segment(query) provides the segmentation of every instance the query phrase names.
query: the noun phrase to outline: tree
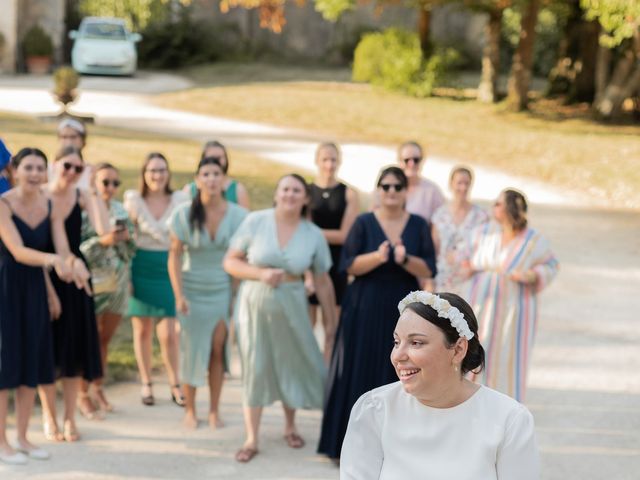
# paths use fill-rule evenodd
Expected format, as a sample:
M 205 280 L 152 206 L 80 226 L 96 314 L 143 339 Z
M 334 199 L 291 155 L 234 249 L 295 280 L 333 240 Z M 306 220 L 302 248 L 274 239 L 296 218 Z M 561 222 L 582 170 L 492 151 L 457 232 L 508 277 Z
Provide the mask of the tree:
M 315 9 L 320 12 L 326 20 L 335 21 L 346 11 L 354 10 L 357 5 L 374 1 L 378 10 L 381 11 L 385 6 L 403 4 L 411 8 L 415 8 L 418 14 L 417 29 L 420 41 L 423 57 L 428 58 L 433 52 L 433 45 L 431 41 L 431 17 L 433 8 L 446 3 L 450 3 L 458 0 L 349 0 L 315 0 Z
M 507 102 L 510 108 L 517 111 L 521 111 L 527 109 L 528 105 L 528 94 L 530 85 L 532 68 L 537 19 L 541 4 L 541 0 L 528 0 L 524 8 L 521 23 L 519 42 L 513 57 L 512 67 L 508 83 L 508 87 Z
M 601 26 L 600 47 L 598 51 L 596 70 L 596 92 L 593 107 L 598 114 L 607 119 L 614 119 L 622 114 L 624 101 L 628 98 L 639 95 L 640 89 L 640 0 L 581 0 L 581 5 L 585 10 L 587 19 L 596 19 Z
M 481 78 L 478 90 L 478 100 L 485 103 L 491 103 L 498 100 L 498 81 L 500 70 L 500 43 L 502 28 L 502 21 L 504 10 L 512 5 L 512 0 L 465 0 L 465 5 L 475 11 L 486 13 L 488 16 L 487 23 L 485 27 L 485 43 L 482 56 L 482 67 Z

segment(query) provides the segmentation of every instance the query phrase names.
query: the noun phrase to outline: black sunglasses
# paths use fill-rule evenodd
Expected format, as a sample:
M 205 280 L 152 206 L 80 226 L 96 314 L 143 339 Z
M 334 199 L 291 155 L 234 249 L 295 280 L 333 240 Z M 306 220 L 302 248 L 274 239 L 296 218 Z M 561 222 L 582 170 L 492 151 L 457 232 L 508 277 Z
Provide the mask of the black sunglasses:
M 69 162 L 64 162 L 63 165 L 64 169 L 68 171 L 69 170 L 74 169 L 76 174 L 81 174 L 84 170 L 84 166 L 82 165 L 75 165 Z
M 422 159 L 421 157 L 407 157 L 409 158 L 404 158 L 403 161 L 407 166 L 411 160 L 412 161 L 416 164 L 420 163 Z
M 111 185 L 116 188 L 117 188 L 121 185 L 121 181 L 119 180 L 114 180 L 104 179 L 103 178 L 102 183 L 105 188 L 107 188 Z
M 381 184 L 378 186 L 384 190 L 382 191 L 388 192 L 393 188 L 397 192 L 398 192 L 402 191 L 405 187 L 401 184 Z

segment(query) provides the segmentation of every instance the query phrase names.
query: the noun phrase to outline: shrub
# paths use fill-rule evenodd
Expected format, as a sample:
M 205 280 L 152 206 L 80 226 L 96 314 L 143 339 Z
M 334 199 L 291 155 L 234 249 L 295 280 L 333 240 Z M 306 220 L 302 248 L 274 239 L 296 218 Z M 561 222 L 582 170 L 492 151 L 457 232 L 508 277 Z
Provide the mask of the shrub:
M 178 19 L 174 21 L 168 20 L 149 24 L 142 32 L 143 39 L 139 47 L 139 55 L 140 63 L 144 66 L 154 68 L 173 68 L 210 62 L 218 59 L 231 51 L 240 44 L 237 32 L 231 31 L 229 27 L 215 27 L 209 22 L 192 19 L 188 8 L 183 8 Z M 228 37 L 233 37 L 230 41 Z
M 66 104 L 73 102 L 76 96 L 76 88 L 78 87 L 80 79 L 79 75 L 72 67 L 60 67 L 53 73 L 54 87 L 53 93 L 61 104 L 62 103 L 66 108 Z
M 50 57 L 53 53 L 53 43 L 50 37 L 40 25 L 36 24 L 29 29 L 24 36 L 22 44 L 25 56 L 27 57 L 32 56 L 37 56 Z
M 433 54 L 427 59 L 423 58 L 417 33 L 395 28 L 391 28 L 382 32 L 365 34 L 355 50 L 352 77 L 354 81 L 366 82 L 392 90 L 399 91 L 418 97 L 426 97 L 432 95 L 433 89 L 444 81 L 460 57 L 454 49 L 448 48 L 436 47 Z

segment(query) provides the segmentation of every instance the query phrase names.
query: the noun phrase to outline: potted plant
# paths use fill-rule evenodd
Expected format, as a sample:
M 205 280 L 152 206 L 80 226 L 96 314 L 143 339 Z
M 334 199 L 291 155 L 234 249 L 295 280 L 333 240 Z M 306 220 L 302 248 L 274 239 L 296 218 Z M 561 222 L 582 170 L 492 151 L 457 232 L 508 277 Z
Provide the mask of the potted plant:
M 66 113 L 68 104 L 73 102 L 77 96 L 77 89 L 80 79 L 79 74 L 72 68 L 67 66 L 56 69 L 53 75 L 54 85 L 53 93 L 58 102 L 60 102 L 63 106 L 63 112 Z
M 22 42 L 28 73 L 39 74 L 44 74 L 49 72 L 52 63 L 53 45 L 51 38 L 40 25 L 36 24 L 27 31 Z

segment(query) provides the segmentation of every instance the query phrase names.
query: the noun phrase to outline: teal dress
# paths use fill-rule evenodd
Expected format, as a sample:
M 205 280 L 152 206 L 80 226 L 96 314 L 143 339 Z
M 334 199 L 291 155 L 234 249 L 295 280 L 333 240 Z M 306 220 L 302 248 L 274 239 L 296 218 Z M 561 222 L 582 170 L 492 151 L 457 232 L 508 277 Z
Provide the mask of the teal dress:
M 238 202 L 237 192 L 237 188 L 238 182 L 235 180 L 231 180 L 227 188 L 224 192 L 224 196 L 227 201 L 237 204 Z M 195 182 L 191 182 L 189 185 L 189 189 L 191 198 L 195 198 L 198 192 L 198 190 Z
M 211 238 L 207 230 L 193 231 L 189 221 L 191 204 L 184 204 L 176 208 L 169 221 L 170 232 L 183 243 L 184 248 L 182 260 L 182 277 L 183 293 L 189 304 L 190 310 L 188 315 L 178 313 L 178 319 L 181 325 L 180 346 L 181 377 L 184 383 L 196 387 L 205 385 L 209 362 L 213 332 L 219 321 L 228 319 L 231 296 L 231 278 L 223 269 L 222 262 L 232 236 L 247 215 L 247 210 L 233 203 L 227 203 L 227 210 L 219 225 L 214 239 Z
M 278 243 L 274 209 L 250 213 L 232 239 L 230 248 L 245 252 L 249 264 L 262 267 L 283 268 L 289 275 L 300 276 L 300 281 L 286 282 L 274 288 L 260 281 L 244 280 L 240 286 L 235 310 L 236 332 L 243 373 L 244 404 L 251 407 L 267 406 L 279 400 L 290 408 L 322 408 L 324 379 L 326 373 L 323 359 L 311 327 L 305 290 L 302 278 L 304 272 L 310 268 L 316 275 L 327 272 L 331 266 L 331 257 L 328 245 L 320 229 L 310 221 L 302 220 L 286 246 L 281 249 Z

